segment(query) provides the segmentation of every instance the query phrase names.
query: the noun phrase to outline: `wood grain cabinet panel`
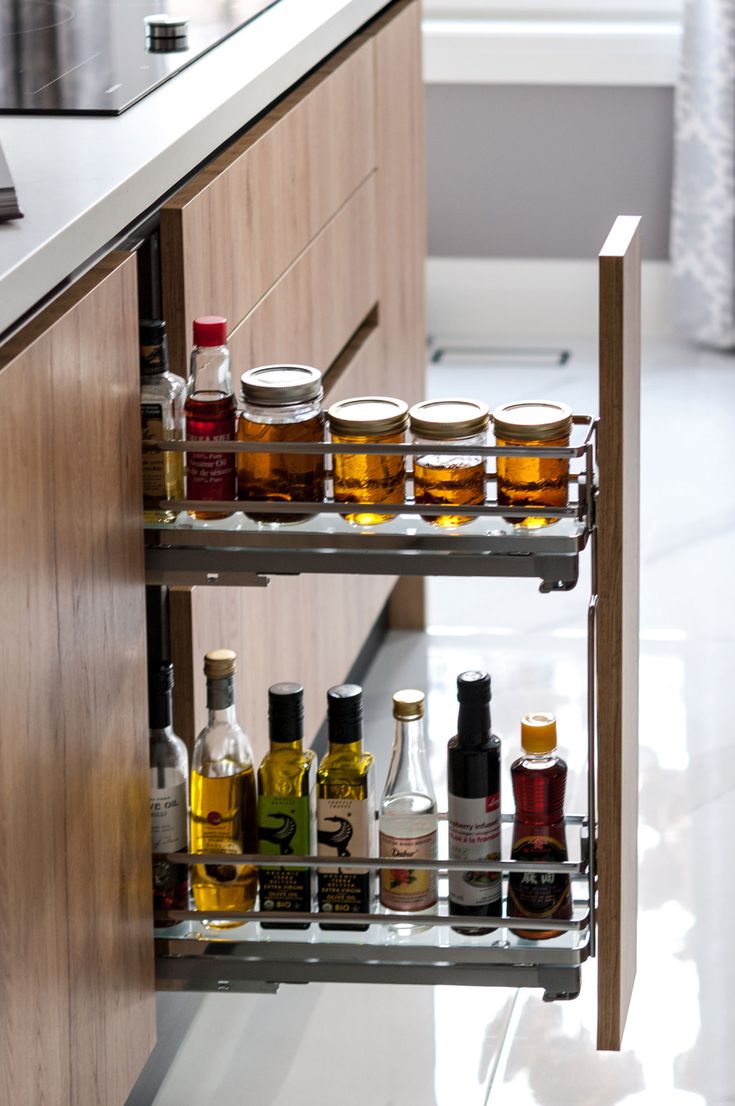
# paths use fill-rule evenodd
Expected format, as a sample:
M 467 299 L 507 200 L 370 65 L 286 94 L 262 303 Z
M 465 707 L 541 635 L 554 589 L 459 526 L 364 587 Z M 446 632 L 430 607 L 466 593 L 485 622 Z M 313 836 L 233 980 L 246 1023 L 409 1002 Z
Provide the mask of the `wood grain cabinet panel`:
M 374 173 L 335 215 L 314 240 L 239 326 L 230 335 L 229 344 L 238 375 L 257 365 L 277 363 L 311 364 L 324 372 L 349 341 L 376 303 L 379 295 L 377 252 L 375 237 L 376 216 L 375 177 Z
M 10 963 L 0 974 L 0 989 L 10 990 L 0 1010 L 14 1060 L 9 1074 L 2 1064 L 0 1080 L 11 1078 L 9 1101 L 80 1106 L 121 1106 L 155 1042 L 155 1020 L 150 879 L 144 593 L 137 346 L 137 296 L 135 262 L 128 254 L 112 254 L 61 296 L 0 351 L 0 412 L 4 469 L 4 560 L 14 571 L 0 583 L 0 601 L 4 627 L 0 709 L 4 835 L 4 885 L 12 906 L 0 952 Z
M 233 330 L 376 166 L 373 46 L 369 41 L 348 44 L 306 79 L 172 198 L 161 210 L 161 239 L 164 305 L 174 370 L 185 375 L 192 320 L 199 314 L 225 314 Z

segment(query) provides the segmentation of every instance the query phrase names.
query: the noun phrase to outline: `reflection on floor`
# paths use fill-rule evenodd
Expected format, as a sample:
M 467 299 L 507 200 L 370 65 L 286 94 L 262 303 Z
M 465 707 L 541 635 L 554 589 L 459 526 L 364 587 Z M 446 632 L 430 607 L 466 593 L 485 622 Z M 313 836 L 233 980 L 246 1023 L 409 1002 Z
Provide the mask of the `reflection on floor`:
M 585 966 L 581 999 L 567 1004 L 543 1004 L 537 993 L 465 988 L 364 987 L 329 985 L 283 988 L 277 997 L 212 996 L 205 999 L 155 1100 L 155 1106 L 220 1106 L 224 1102 L 270 1105 L 368 1106 L 611 1106 L 616 1103 L 715 1106 L 735 1103 L 735 960 L 730 950 L 735 782 L 735 734 L 731 691 L 735 662 L 735 490 L 730 476 L 735 469 L 735 362 L 730 358 L 662 345 L 646 353 L 643 392 L 641 678 L 641 769 L 639 970 L 622 1053 L 595 1053 L 594 964 Z M 531 581 L 434 580 L 430 584 L 430 631 L 427 635 L 391 634 L 366 679 L 367 742 L 378 756 L 378 781 L 382 785 L 391 738 L 390 691 L 400 686 L 426 686 L 434 773 L 439 793 L 445 788 L 444 747 L 455 722 L 454 678 L 465 667 L 487 666 L 494 676 L 493 726 L 503 739 L 506 766 L 516 753 L 519 716 L 528 709 L 554 710 L 570 769 L 581 763 L 584 683 L 585 580 L 569 595 L 540 596 Z M 575 344 L 567 365 L 489 367 L 467 362 L 430 367 L 430 395 L 472 395 L 495 404 L 517 398 L 560 398 L 582 411 L 595 411 L 595 370 L 590 351 Z M 570 810 L 581 796 L 578 773 L 570 782 Z

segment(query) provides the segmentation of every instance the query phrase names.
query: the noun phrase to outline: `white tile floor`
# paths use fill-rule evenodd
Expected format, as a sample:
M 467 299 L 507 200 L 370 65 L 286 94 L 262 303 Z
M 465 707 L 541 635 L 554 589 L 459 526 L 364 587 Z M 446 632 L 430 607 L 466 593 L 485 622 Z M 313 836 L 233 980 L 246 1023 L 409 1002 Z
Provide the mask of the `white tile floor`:
M 641 673 L 641 771 L 639 971 L 622 1053 L 595 1053 L 594 964 L 585 966 L 581 999 L 568 1004 L 543 1004 L 535 992 L 451 988 L 315 985 L 285 988 L 276 997 L 212 996 L 205 999 L 155 1100 L 155 1106 L 289 1105 L 350 1106 L 609 1106 L 616 1103 L 715 1106 L 735 1103 L 735 958 L 732 954 L 735 797 L 735 735 L 732 684 L 735 667 L 735 358 L 658 345 L 645 356 L 643 394 Z M 493 724 L 503 740 L 506 763 L 516 754 L 518 718 L 527 709 L 554 709 L 571 769 L 580 761 L 584 684 L 584 581 L 569 595 L 540 596 L 531 581 L 431 581 L 428 635 L 391 634 L 366 679 L 367 741 L 378 755 L 378 780 L 383 780 L 391 737 L 389 692 L 399 686 L 427 686 L 436 785 L 444 787 L 444 744 L 454 730 L 454 676 L 465 667 L 487 666 L 494 680 Z M 429 393 L 477 396 L 495 403 L 540 395 L 566 399 L 578 410 L 596 409 L 592 352 L 579 342 L 565 367 L 498 369 L 442 366 L 430 368 Z M 579 778 L 570 786 L 573 805 Z

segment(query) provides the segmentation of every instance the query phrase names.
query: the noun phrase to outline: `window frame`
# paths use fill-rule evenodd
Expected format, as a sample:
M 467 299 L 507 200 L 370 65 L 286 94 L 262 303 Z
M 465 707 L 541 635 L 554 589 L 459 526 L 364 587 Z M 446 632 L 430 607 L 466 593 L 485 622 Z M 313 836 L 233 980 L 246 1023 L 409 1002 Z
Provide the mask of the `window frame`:
M 423 0 L 424 15 L 433 18 L 460 18 L 464 16 L 472 18 L 533 19 L 539 20 L 550 19 L 588 20 L 596 22 L 624 18 L 635 21 L 666 20 L 682 20 L 685 0 L 634 0 Z

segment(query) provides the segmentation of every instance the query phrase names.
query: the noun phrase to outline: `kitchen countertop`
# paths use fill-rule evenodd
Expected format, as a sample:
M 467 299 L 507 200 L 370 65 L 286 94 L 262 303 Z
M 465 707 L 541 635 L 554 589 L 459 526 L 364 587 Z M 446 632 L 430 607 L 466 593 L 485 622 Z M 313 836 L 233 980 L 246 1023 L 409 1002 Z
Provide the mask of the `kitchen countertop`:
M 6 155 L 25 218 L 0 225 L 0 335 L 69 276 L 82 268 L 198 165 L 385 6 L 387 0 L 282 0 L 277 4 L 118 117 L 0 116 L 0 142 Z

